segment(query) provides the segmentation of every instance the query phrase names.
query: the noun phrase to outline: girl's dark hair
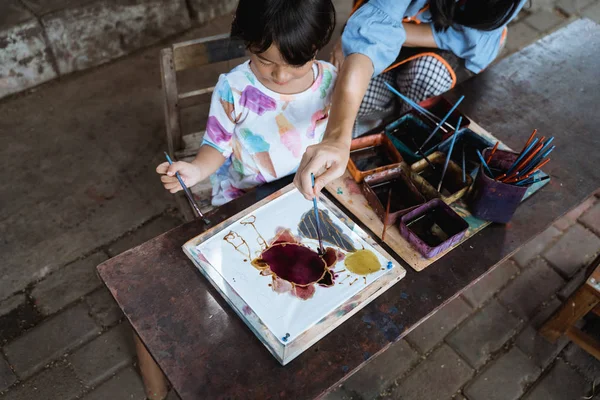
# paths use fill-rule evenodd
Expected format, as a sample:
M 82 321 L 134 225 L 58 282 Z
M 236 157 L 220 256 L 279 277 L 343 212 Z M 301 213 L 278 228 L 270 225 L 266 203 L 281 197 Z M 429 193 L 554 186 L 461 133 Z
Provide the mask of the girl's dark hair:
M 506 24 L 514 14 L 522 0 L 429 0 L 430 10 L 435 29 L 438 31 L 444 31 L 448 28 L 456 24 L 480 30 L 487 31 L 496 29 Z
M 265 51 L 273 44 L 277 46 L 283 58 L 288 64 L 297 66 L 305 64 L 314 58 L 317 52 L 329 42 L 336 22 L 334 5 L 331 0 L 240 0 L 232 23 L 231 36 L 242 39 L 250 51 L 254 53 L 261 53 Z

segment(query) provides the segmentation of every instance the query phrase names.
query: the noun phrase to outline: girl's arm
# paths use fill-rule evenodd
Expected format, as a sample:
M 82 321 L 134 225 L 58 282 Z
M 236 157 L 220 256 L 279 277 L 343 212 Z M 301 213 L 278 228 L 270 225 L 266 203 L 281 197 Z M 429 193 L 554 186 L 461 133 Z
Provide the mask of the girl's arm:
M 191 163 L 180 161 L 174 162 L 171 166 L 166 162 L 159 165 L 156 169 L 157 173 L 161 174 L 161 180 L 165 188 L 172 193 L 183 190 L 175 175 L 178 171 L 185 184 L 190 187 L 207 178 L 219 169 L 232 153 L 232 144 L 235 127 L 235 104 L 233 93 L 225 75 L 221 75 L 212 95 L 210 110 L 203 142 L 196 157 Z
M 186 186 L 190 187 L 206 179 L 220 168 L 226 160 L 220 151 L 209 145 L 203 144 L 199 150 L 195 158 L 192 162 L 176 161 L 171 165 L 167 162 L 161 164 L 156 168 L 157 173 L 161 174 L 161 181 L 164 187 L 172 193 L 175 193 L 183 189 L 175 175 L 178 171 Z

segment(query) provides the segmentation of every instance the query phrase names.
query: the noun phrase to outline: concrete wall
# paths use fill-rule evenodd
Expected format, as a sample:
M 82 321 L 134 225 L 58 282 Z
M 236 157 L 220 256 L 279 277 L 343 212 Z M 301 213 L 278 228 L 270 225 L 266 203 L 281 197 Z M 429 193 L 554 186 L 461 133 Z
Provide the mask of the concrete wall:
M 184 31 L 195 25 L 203 24 L 215 18 L 233 12 L 238 0 L 1 0 L 0 5 L 0 98 L 25 90 L 57 77 L 99 65 L 155 43 L 164 38 Z

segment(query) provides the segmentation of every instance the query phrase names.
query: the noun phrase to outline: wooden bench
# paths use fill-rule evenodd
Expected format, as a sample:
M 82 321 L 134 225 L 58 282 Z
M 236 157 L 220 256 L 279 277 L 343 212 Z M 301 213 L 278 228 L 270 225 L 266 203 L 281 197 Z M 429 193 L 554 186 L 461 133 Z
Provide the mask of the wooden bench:
M 592 270 L 584 284 L 567 299 L 559 310 L 544 324 L 540 330 L 540 334 L 553 344 L 561 337 L 565 335 L 575 343 L 590 354 L 600 360 L 600 341 L 579 329 L 576 325 L 577 322 L 590 312 L 600 316 L 600 254 L 590 265 L 588 270 Z
M 169 155 L 177 160 L 188 161 L 192 160 L 198 152 L 204 136 L 210 98 L 219 74 L 229 72 L 233 67 L 248 59 L 243 41 L 230 39 L 229 33 L 174 44 L 160 52 L 160 61 L 164 106 L 164 112 Z M 211 186 L 208 179 L 190 188 L 203 212 L 210 211 Z M 177 196 L 178 207 L 187 221 L 194 218 L 193 210 L 181 191 Z M 185 110 L 195 110 L 196 115 L 192 119 L 193 130 L 185 133 Z

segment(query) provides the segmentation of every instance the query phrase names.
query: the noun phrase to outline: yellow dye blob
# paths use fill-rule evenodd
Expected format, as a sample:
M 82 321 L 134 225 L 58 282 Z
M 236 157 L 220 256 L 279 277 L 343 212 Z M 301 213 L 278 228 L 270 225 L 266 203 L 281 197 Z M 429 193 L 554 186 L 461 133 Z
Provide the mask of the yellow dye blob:
M 379 271 L 381 265 L 378 259 L 374 253 L 369 250 L 363 249 L 355 252 L 349 255 L 345 259 L 345 265 L 347 269 L 351 272 L 355 274 L 362 275 L 367 275 Z

